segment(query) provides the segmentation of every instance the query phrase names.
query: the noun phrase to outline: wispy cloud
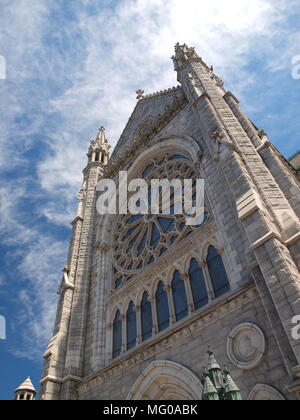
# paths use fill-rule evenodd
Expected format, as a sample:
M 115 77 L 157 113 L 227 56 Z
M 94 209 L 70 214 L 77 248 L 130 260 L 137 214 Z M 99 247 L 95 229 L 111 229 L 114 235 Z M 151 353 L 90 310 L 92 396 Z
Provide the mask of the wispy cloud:
M 23 201 L 28 198 L 24 188 L 15 188 L 13 183 L 8 183 L 6 189 L 0 188 L 0 206 L 1 218 L 0 222 L 1 244 L 7 246 L 6 257 L 7 269 L 7 279 L 2 272 L 0 279 L 0 286 L 9 289 L 10 294 L 5 297 L 16 306 L 16 313 L 8 319 L 10 329 L 15 332 L 17 337 L 9 337 L 11 350 L 15 355 L 33 359 L 39 356 L 52 330 L 57 298 L 56 292 L 61 274 L 59 270 L 64 266 L 67 250 L 67 241 L 55 239 L 51 232 L 41 231 L 29 218 L 20 207 Z M 24 331 L 21 335 L 16 334 L 20 331 Z M 15 279 L 12 285 L 10 279 Z

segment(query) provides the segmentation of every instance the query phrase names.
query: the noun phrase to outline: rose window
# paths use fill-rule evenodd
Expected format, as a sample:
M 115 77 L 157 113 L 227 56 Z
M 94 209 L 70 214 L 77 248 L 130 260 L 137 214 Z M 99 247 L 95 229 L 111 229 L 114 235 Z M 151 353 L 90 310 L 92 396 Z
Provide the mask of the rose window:
M 186 225 L 186 218 L 184 214 L 180 215 L 175 214 L 174 207 L 175 206 L 174 197 L 175 192 L 171 188 L 170 201 L 170 210 L 169 214 L 148 214 L 144 215 L 140 214 L 133 214 L 121 215 L 118 217 L 115 231 L 113 239 L 113 263 L 114 267 L 113 280 L 116 289 L 122 282 L 128 280 L 135 274 L 144 268 L 152 264 L 165 254 L 168 250 L 201 226 L 190 226 Z M 148 184 L 149 206 L 151 202 L 151 189 L 150 187 L 152 179 L 168 179 L 169 181 L 175 179 L 193 179 L 193 205 L 195 205 L 196 183 L 197 176 L 190 159 L 183 155 L 169 153 L 163 157 L 152 159 L 148 165 L 137 177 L 145 179 Z M 207 221 L 208 217 L 206 209 L 203 224 Z

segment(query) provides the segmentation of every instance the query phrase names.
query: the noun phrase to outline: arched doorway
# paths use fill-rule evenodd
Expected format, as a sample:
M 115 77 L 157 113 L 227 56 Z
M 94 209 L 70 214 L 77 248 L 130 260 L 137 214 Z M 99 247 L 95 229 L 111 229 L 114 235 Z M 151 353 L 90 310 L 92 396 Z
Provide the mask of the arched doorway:
M 169 361 L 153 361 L 143 372 L 137 379 L 127 397 L 128 400 L 202 400 L 202 385 L 200 379 L 191 371 L 185 367 L 177 363 Z

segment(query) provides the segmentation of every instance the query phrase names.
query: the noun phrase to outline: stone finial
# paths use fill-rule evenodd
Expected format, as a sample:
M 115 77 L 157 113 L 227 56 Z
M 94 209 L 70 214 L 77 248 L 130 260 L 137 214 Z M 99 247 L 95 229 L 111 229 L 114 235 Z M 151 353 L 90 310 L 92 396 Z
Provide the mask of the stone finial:
M 138 95 L 136 99 L 139 100 L 144 99 L 145 96 L 144 95 L 145 92 L 143 91 L 145 90 L 139 89 L 136 91 L 137 96 Z
M 226 397 L 227 400 L 242 400 L 240 390 L 236 384 L 233 380 L 227 367 L 228 366 L 224 366 L 223 373 L 224 371 L 224 390 Z
M 262 139 L 266 137 L 267 137 L 267 133 L 262 129 L 258 130 L 258 136 Z
M 107 140 L 105 134 L 105 127 L 103 126 L 102 125 L 99 129 L 99 131 L 96 139 L 98 140 L 100 144 L 108 143 L 107 142 Z
M 68 265 L 65 265 L 63 269 L 62 268 L 62 272 L 68 274 L 69 273 L 69 269 L 70 270 Z
M 177 42 L 175 45 L 175 53 L 176 54 L 171 57 L 174 63 L 174 66 L 175 70 L 179 70 L 182 65 L 187 61 L 194 58 L 199 58 L 199 57 L 195 51 L 195 47 L 189 47 L 185 44 L 181 45 Z
M 213 132 L 213 135 L 212 133 L 211 138 L 217 140 L 221 140 L 223 137 L 223 133 L 221 132 Z

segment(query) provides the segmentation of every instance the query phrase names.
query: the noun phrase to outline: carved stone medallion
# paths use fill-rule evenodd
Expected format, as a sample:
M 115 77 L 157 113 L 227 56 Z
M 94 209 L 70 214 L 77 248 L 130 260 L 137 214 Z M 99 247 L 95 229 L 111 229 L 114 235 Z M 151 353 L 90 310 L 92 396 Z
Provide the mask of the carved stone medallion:
M 258 326 L 252 323 L 243 323 L 234 328 L 230 334 L 227 341 L 227 354 L 232 363 L 239 368 L 245 370 L 250 370 L 259 365 L 265 351 L 265 339 L 264 334 Z

